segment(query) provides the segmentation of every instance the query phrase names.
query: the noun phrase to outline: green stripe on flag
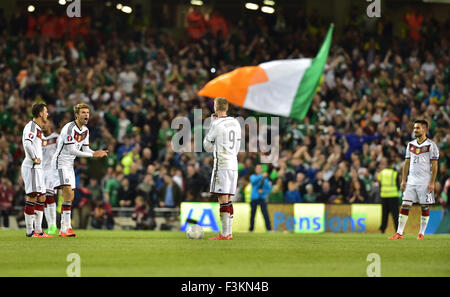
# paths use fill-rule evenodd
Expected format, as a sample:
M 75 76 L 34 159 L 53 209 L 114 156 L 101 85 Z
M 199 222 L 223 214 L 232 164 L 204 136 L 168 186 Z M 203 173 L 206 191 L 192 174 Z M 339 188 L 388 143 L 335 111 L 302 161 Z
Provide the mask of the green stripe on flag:
M 312 60 L 311 65 L 306 71 L 301 81 L 296 94 L 291 108 L 290 117 L 295 118 L 299 120 L 303 120 L 307 113 L 311 104 L 314 95 L 316 91 L 326 63 L 331 43 L 334 26 L 335 25 L 331 24 L 326 37 L 316 57 Z

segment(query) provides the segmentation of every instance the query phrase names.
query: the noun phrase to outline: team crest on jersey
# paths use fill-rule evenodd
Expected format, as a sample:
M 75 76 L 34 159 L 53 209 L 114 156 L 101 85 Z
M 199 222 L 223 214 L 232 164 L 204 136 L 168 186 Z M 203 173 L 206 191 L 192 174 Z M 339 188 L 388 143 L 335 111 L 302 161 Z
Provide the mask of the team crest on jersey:
M 42 145 L 43 147 L 44 145 L 44 147 L 48 145 L 48 140 L 43 140 Z
M 87 135 L 87 131 L 83 132 L 84 133 L 79 133 L 75 131 L 74 138 L 77 142 L 79 142 L 83 141 L 86 137 Z
M 421 155 L 420 154 L 429 152 L 431 146 L 429 145 L 421 147 L 417 147 L 411 144 L 410 147 L 409 151 L 417 155 Z
M 68 135 L 70 136 L 67 136 L 67 141 L 70 141 L 68 142 L 72 141 L 73 137 L 72 139 L 72 136 Z
M 34 134 L 33 133 L 29 133 L 28 138 L 32 140 L 33 138 L 34 140 Z

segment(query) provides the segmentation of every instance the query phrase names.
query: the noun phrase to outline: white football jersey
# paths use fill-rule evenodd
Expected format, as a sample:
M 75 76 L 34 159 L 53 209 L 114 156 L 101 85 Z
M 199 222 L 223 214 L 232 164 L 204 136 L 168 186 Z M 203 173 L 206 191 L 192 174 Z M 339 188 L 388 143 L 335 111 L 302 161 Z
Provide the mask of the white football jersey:
M 57 141 L 57 146 L 56 151 L 52 158 L 51 168 L 55 169 L 66 168 L 73 168 L 74 160 L 76 156 L 70 152 L 70 146 L 74 146 L 74 149 L 79 151 L 85 146 L 89 146 L 89 129 L 85 126 L 79 128 L 75 122 L 73 121 L 66 124 L 62 129 L 59 137 Z
M 416 185 L 428 185 L 430 181 L 432 174 L 431 160 L 439 160 L 439 151 L 437 145 L 431 140 L 427 138 L 423 143 L 419 144 L 416 139 L 408 143 L 406 152 L 405 159 L 410 159 L 410 163 L 409 174 L 407 178 L 407 184 Z
M 54 132 L 47 136 L 48 137 L 43 136 L 42 143 L 43 158 L 42 162 L 43 168 L 44 170 L 48 170 L 51 169 L 51 164 L 52 158 L 56 151 L 57 145 L 57 141 L 59 134 Z
M 241 139 L 241 127 L 239 122 L 234 117 L 222 117 L 224 118 L 219 118 L 213 121 L 204 142 L 208 142 L 213 145 L 214 168 L 218 170 L 238 170 L 238 165 L 237 156 L 240 149 Z
M 22 143 L 25 149 L 25 142 L 29 141 L 34 149 L 35 155 L 31 156 L 24 148 L 25 154 L 25 158 L 23 161 L 22 166 L 32 168 L 42 168 L 42 139 L 43 135 L 42 130 L 38 124 L 33 121 L 29 121 L 25 127 L 24 127 L 22 139 Z M 31 160 L 38 158 L 41 160 L 41 164 L 36 164 Z

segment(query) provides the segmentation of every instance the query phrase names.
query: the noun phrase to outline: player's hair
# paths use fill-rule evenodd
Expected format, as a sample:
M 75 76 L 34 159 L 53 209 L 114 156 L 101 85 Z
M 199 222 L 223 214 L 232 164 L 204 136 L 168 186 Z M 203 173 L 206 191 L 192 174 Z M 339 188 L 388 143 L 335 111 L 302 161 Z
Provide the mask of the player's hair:
M 39 103 L 35 103 L 32 107 L 32 112 L 33 118 L 38 118 L 40 113 L 43 111 L 46 106 L 46 104 L 41 102 Z
M 83 109 L 89 109 L 90 111 L 90 107 L 89 105 L 84 103 L 81 103 L 74 106 L 74 112 L 75 114 L 79 114 L 80 110 Z
M 228 103 L 226 99 L 222 97 L 218 97 L 216 98 L 215 98 L 214 102 L 215 108 L 216 106 L 217 111 L 228 111 Z
M 422 120 L 418 119 L 414 121 L 414 124 L 418 123 L 419 124 L 420 124 L 426 128 L 428 131 L 429 124 L 428 126 L 428 121 L 424 120 Z

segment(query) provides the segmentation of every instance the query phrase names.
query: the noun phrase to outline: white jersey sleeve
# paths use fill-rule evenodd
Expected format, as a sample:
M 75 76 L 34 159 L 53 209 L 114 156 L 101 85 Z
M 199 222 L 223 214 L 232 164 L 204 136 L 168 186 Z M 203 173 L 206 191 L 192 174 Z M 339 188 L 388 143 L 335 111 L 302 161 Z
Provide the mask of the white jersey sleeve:
M 211 152 L 214 148 L 214 144 L 217 136 L 217 132 L 216 125 L 213 123 L 217 123 L 217 121 L 212 123 L 208 132 L 208 133 L 205 138 L 203 143 L 205 148 L 208 152 Z
M 22 141 L 25 153 L 25 158 L 22 164 L 24 167 L 37 168 L 42 168 L 42 164 L 35 164 L 32 160 L 38 158 L 42 160 L 42 132 L 40 128 L 34 121 L 30 121 L 24 128 L 23 132 Z
M 408 143 L 407 146 L 405 155 L 405 159 L 410 159 L 411 157 L 410 147 L 410 143 Z
M 430 150 L 430 160 L 439 160 L 439 150 L 436 144 L 437 143 L 432 142 Z

